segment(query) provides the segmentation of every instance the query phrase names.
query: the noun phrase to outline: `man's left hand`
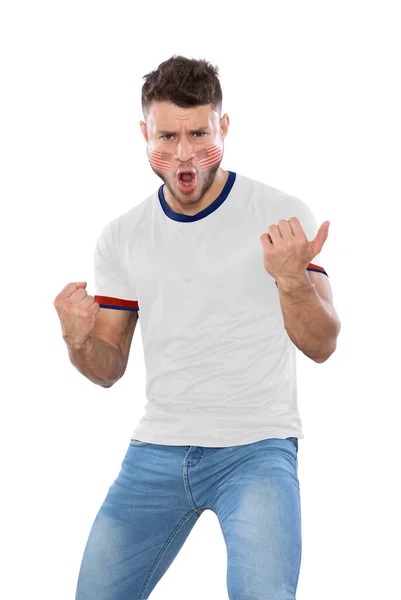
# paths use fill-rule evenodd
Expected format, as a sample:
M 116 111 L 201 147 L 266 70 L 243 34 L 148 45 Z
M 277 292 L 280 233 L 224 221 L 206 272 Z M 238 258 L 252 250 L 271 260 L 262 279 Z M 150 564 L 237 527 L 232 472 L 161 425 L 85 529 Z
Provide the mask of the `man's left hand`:
M 313 259 L 321 250 L 328 236 L 329 225 L 329 221 L 325 221 L 320 227 L 314 240 L 308 241 L 305 233 L 300 222 L 297 217 L 291 217 L 288 221 L 283 219 L 279 221 L 277 225 L 273 224 L 268 227 L 267 233 L 263 234 L 260 238 L 263 247 L 264 257 L 264 266 L 266 270 L 276 281 L 280 279 L 302 279 L 309 264 Z

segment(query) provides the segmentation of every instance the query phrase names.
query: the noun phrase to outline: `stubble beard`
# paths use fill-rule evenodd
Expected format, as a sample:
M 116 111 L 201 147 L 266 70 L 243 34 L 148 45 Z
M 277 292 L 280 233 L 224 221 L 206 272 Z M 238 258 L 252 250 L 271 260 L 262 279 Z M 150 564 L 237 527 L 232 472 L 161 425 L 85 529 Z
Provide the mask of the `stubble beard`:
M 182 205 L 184 207 L 190 205 L 196 205 L 208 191 L 212 185 L 222 160 L 206 170 L 201 170 L 202 174 L 206 173 L 206 176 L 203 180 L 200 190 L 196 196 L 191 194 L 187 196 L 183 192 L 182 195 L 178 189 L 178 196 L 171 186 L 169 181 L 166 177 L 164 171 L 155 168 L 151 165 L 152 170 L 160 177 L 168 189 L 171 195 L 177 203 Z M 198 181 L 199 181 L 198 173 L 197 175 Z

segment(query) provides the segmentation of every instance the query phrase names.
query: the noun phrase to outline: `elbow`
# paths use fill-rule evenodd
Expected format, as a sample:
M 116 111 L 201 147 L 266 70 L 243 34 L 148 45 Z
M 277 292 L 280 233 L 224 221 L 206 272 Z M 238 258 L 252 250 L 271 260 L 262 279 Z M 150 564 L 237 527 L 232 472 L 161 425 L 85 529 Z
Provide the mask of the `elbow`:
M 99 385 L 104 388 L 109 388 L 113 386 L 118 380 L 117 378 L 117 380 L 109 381 L 103 381 L 99 382 Z
M 331 347 L 329 351 L 324 355 L 317 357 L 319 358 L 314 358 L 314 361 L 317 363 L 321 363 L 326 362 L 335 351 L 337 346 L 337 345 L 336 341 Z
M 125 364 L 122 369 L 122 370 L 118 376 L 114 379 L 113 380 L 103 381 L 99 383 L 100 386 L 105 388 L 109 388 L 113 386 L 115 383 L 121 379 L 125 372 L 126 366 L 126 364 Z
M 328 360 L 330 357 L 335 351 L 337 347 L 337 339 L 341 329 L 341 323 L 339 319 L 337 317 L 336 322 L 336 327 L 334 332 L 332 336 L 331 342 L 327 349 L 325 354 L 316 359 L 315 357 L 314 361 L 318 363 L 322 363 Z
M 318 357 L 320 358 L 316 358 L 315 357 L 314 362 L 319 363 L 319 364 L 324 362 L 328 359 L 330 355 L 322 358 Z

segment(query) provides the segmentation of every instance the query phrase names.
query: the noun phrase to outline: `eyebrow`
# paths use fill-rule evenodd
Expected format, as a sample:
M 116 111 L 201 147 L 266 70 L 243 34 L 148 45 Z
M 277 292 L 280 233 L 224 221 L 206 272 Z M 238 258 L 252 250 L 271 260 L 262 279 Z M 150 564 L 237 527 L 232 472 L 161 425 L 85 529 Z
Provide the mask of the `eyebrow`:
M 159 135 L 175 135 L 177 132 L 165 130 L 157 130 L 156 134 L 157 133 Z M 208 126 L 204 126 L 196 129 L 190 130 L 191 133 L 202 132 L 210 130 Z

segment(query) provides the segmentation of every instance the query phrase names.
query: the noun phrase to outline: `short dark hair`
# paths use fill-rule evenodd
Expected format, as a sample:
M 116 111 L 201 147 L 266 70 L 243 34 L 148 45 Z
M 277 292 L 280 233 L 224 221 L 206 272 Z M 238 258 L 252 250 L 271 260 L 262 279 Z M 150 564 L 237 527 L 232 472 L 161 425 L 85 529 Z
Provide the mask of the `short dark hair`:
M 180 55 L 175 55 L 160 64 L 156 70 L 152 71 L 144 76 L 145 82 L 142 87 L 142 108 L 145 120 L 149 111 L 152 101 L 169 101 L 178 106 L 185 108 L 202 105 L 212 104 L 214 109 L 221 113 L 222 101 L 222 92 L 218 76 L 218 67 L 214 66 L 204 59 L 190 59 Z

